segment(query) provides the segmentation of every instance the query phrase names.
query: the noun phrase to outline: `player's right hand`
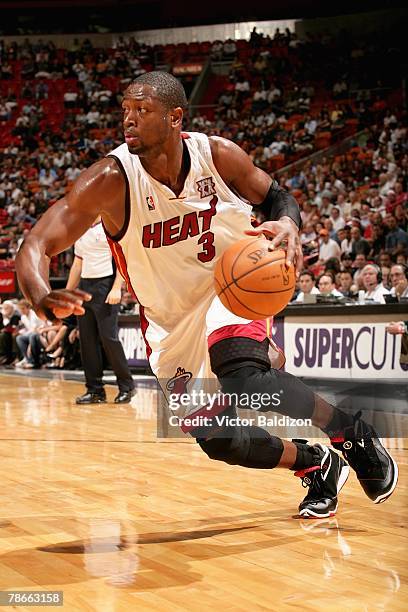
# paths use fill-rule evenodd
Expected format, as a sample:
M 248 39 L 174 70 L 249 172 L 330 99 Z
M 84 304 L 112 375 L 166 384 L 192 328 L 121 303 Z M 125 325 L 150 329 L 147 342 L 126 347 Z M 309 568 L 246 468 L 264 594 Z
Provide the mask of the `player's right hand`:
M 84 314 L 85 310 L 82 302 L 91 300 L 92 296 L 88 293 L 78 289 L 71 290 L 63 289 L 52 291 L 42 298 L 38 304 L 34 308 L 37 315 L 44 320 L 52 320 L 65 318 L 73 314 L 78 315 Z
M 405 329 L 405 326 L 403 321 L 398 321 L 400 322 L 390 322 L 386 327 L 386 331 L 394 335 L 403 334 Z

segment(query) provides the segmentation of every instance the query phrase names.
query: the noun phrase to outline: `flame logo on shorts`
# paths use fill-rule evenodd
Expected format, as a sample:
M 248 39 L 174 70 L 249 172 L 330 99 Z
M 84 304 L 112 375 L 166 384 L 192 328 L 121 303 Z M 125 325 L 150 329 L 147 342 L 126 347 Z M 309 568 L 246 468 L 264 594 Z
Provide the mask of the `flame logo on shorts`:
M 181 395 L 187 391 L 187 383 L 191 380 L 192 376 L 192 372 L 186 372 L 184 368 L 178 367 L 176 373 L 174 377 L 170 378 L 166 384 L 166 390 L 170 391 L 176 395 Z

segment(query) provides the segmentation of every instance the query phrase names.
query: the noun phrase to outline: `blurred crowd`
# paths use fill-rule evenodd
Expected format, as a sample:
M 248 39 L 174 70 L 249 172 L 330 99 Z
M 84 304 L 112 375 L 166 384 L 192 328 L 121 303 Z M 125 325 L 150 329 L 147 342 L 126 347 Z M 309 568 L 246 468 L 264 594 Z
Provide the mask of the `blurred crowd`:
M 340 31 L 336 37 L 328 33 L 308 34 L 301 40 L 294 32 L 277 30 L 273 38 L 261 36 L 254 27 L 248 46 L 244 41 L 215 41 L 211 55 L 219 60 L 233 58 L 228 77 L 219 81 L 220 90 L 214 115 L 200 114 L 193 118 L 192 125 L 202 131 L 230 138 L 239 143 L 254 160 L 257 165 L 268 171 L 272 171 L 313 151 L 328 146 L 353 133 L 357 128 L 371 125 L 378 111 L 384 108 L 386 98 L 400 81 L 398 53 L 398 43 L 393 39 L 389 41 L 384 34 L 380 37 L 369 35 L 355 39 L 347 31 Z
M 283 173 L 280 177 L 280 183 L 295 194 L 300 204 L 303 225 L 301 236 L 306 270 L 317 278 L 323 273 L 331 273 L 338 289 L 340 285 L 340 272 L 350 271 L 355 291 L 367 289 L 362 272 L 368 263 L 378 266 L 378 283 L 388 290 L 395 288 L 397 297 L 407 297 L 406 286 L 401 290 L 393 285 L 396 279 L 395 263 L 400 266 L 399 275 L 407 276 L 406 270 L 408 251 L 408 197 L 407 174 L 408 169 L 407 134 L 405 121 L 400 121 L 389 110 L 385 110 L 381 122 L 365 130 L 359 137 L 359 143 L 343 154 L 322 160 L 318 163 L 307 162 L 300 172 L 290 175 Z M 383 298 L 375 301 L 384 302 Z
M 0 367 L 13 367 L 26 370 L 43 368 L 50 369 L 82 369 L 78 326 L 76 316 L 71 316 L 60 321 L 44 321 L 38 317 L 27 300 L 22 299 L 4 300 L 0 305 Z M 123 289 L 120 310 L 121 314 L 138 314 L 138 306 L 133 296 Z

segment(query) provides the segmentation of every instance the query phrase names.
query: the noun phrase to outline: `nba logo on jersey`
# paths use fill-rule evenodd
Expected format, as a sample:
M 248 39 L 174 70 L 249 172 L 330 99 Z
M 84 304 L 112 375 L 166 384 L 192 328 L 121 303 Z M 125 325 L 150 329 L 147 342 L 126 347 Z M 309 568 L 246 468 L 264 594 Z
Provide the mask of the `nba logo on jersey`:
M 201 199 L 206 197 L 212 195 L 216 194 L 215 184 L 213 178 L 211 177 L 207 177 L 199 181 L 197 181 L 197 187 L 200 194 Z
M 146 202 L 149 210 L 155 210 L 155 204 L 152 196 L 150 195 L 148 196 L 146 196 Z

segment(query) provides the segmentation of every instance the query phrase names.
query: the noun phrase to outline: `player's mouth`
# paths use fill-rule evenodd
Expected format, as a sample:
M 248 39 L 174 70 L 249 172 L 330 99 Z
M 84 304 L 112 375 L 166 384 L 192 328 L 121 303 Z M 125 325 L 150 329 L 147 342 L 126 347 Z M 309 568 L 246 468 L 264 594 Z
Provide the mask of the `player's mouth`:
M 125 136 L 125 142 L 129 145 L 135 145 L 140 141 L 139 137 L 135 136 L 134 134 L 126 133 Z

